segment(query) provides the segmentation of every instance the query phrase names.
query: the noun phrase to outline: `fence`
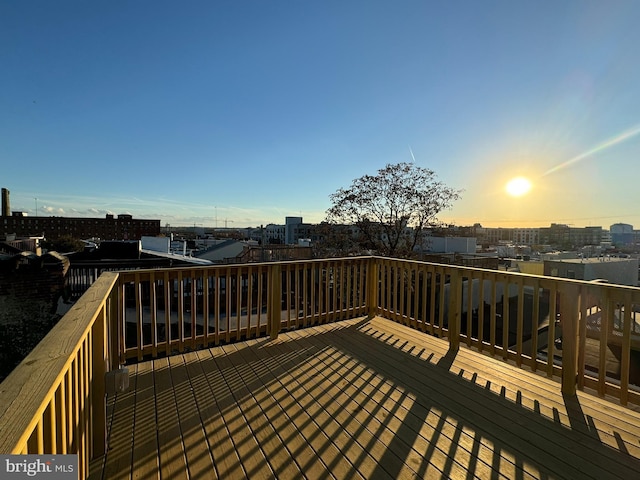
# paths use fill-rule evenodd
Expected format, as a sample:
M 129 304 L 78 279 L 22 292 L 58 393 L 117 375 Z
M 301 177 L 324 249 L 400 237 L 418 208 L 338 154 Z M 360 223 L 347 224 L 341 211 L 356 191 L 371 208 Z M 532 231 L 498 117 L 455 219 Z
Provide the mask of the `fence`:
M 640 303 L 639 288 L 376 257 L 126 271 L 102 274 L 58 324 L 2 384 L 0 391 L 0 453 L 79 453 L 81 478 L 86 478 L 90 459 L 102 456 L 105 446 L 105 372 L 126 363 L 261 336 L 276 337 L 282 329 L 300 328 L 368 315 L 379 315 L 448 340 L 454 350 L 462 344 L 522 366 L 562 377 L 562 390 L 569 394 L 577 388 L 593 388 L 601 395 L 613 395 L 623 403 L 640 403 L 638 391 L 640 358 L 635 358 L 640 344 L 640 326 L 636 318 Z M 618 362 L 614 372 L 609 366 L 612 351 Z

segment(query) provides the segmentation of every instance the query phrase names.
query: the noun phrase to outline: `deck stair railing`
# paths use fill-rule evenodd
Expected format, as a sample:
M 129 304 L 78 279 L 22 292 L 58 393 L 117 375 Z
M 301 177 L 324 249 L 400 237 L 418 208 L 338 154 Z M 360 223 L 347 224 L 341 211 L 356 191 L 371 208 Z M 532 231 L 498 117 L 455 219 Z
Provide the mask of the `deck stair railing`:
M 377 257 L 355 257 L 351 258 L 112 272 L 105 272 L 0 387 L 0 453 L 78 453 L 81 478 L 87 477 L 90 461 L 104 454 L 106 429 L 105 402 L 105 374 L 129 363 L 259 336 L 276 337 L 280 331 L 376 314 L 448 340 L 452 349 L 465 345 L 513 364 L 561 378 L 563 392 L 572 393 L 577 389 L 593 389 L 597 394 L 613 396 L 623 404 L 640 404 L 638 389 L 640 374 L 635 352 L 640 348 L 640 325 L 635 316 L 640 307 L 640 288 Z

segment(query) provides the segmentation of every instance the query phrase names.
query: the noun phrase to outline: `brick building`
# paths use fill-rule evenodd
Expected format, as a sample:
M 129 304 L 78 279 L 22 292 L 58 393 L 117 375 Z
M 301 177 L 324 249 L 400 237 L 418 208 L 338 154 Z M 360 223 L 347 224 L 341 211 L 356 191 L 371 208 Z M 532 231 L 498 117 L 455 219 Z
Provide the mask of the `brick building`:
M 160 220 L 142 219 L 135 219 L 130 215 L 108 215 L 104 218 L 56 217 L 30 217 L 22 215 L 14 211 L 12 216 L 0 216 L 0 237 L 14 234 L 18 237 L 43 236 L 49 240 L 53 240 L 65 236 L 69 236 L 80 239 L 97 238 L 105 240 L 139 240 L 143 236 L 156 236 L 160 234 Z

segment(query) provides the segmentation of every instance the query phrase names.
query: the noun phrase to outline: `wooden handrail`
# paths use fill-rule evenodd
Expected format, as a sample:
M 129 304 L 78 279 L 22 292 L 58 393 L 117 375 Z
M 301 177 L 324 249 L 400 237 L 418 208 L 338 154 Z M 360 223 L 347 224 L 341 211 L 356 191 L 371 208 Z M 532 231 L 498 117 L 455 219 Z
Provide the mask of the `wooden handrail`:
M 33 350 L 0 385 L 0 453 L 78 453 L 81 479 L 87 476 L 90 458 L 104 454 L 106 420 L 105 415 L 104 374 L 108 368 L 109 358 L 106 338 L 106 324 L 108 316 L 107 300 L 118 279 L 117 273 L 105 273 L 94 284 Z M 90 431 L 95 434 L 90 438 Z
M 612 395 L 619 398 L 621 403 L 640 403 L 640 387 L 629 383 L 631 369 L 630 350 L 640 348 L 640 322 L 636 321 L 636 311 L 640 311 L 640 288 L 610 284 L 596 284 L 584 281 L 526 274 L 376 257 L 379 270 L 380 291 L 379 314 L 387 318 L 448 339 L 454 349 L 461 343 L 532 369 L 546 371 L 547 375 L 561 377 L 563 391 L 570 394 L 577 388 L 593 388 L 601 395 Z M 613 377 L 605 370 L 608 350 L 613 343 L 622 350 L 619 379 Z M 598 365 L 588 366 L 586 350 L 590 349 L 593 358 L 593 339 L 599 340 L 597 348 Z
M 146 357 L 155 358 L 161 355 L 252 337 L 267 335 L 275 337 L 281 329 L 298 328 L 366 314 L 369 276 L 367 270 L 372 264 L 371 257 L 347 258 L 226 265 L 165 269 L 161 275 L 158 270 L 140 270 L 119 272 L 118 289 L 119 304 L 117 321 L 112 329 L 123 333 L 123 339 L 118 343 L 120 359 L 125 362 L 134 359 L 138 361 Z
M 378 257 L 349 258 L 104 273 L 0 386 L 0 453 L 79 453 L 81 478 L 87 477 L 89 460 L 104 453 L 106 431 L 104 374 L 124 363 L 261 335 L 275 338 L 280 330 L 336 321 L 349 318 L 380 315 L 448 340 L 454 350 L 463 344 L 547 374 L 561 376 L 563 393 L 572 394 L 576 388 L 593 388 L 601 395 L 615 395 L 623 403 L 640 403 L 640 392 L 628 381 L 631 369 L 630 351 L 640 345 L 636 312 L 640 307 L 640 288 Z M 607 349 L 613 342 L 622 349 L 619 381 L 606 376 Z M 587 341 L 597 344 L 599 376 L 585 368 Z

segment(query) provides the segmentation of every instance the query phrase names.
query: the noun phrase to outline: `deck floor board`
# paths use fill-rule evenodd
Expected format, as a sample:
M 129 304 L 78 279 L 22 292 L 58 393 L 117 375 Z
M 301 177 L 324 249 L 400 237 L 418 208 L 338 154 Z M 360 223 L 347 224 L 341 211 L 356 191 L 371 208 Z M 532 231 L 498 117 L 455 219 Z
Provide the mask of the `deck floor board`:
M 369 320 L 362 318 L 282 333 L 275 340 L 255 339 L 131 365 L 131 391 L 109 399 L 109 449 L 102 461 L 92 463 L 92 478 L 336 478 L 486 478 L 517 479 L 588 478 L 633 478 L 640 469 L 640 413 L 581 391 L 571 398 L 563 398 L 557 381 L 462 347 L 456 352 L 449 351 L 447 342 L 391 321 L 377 317 Z

